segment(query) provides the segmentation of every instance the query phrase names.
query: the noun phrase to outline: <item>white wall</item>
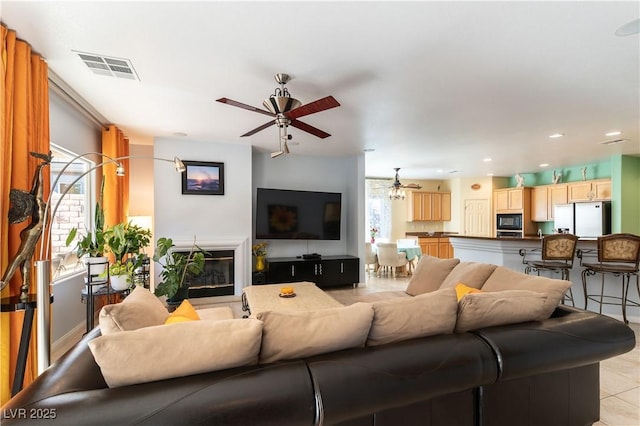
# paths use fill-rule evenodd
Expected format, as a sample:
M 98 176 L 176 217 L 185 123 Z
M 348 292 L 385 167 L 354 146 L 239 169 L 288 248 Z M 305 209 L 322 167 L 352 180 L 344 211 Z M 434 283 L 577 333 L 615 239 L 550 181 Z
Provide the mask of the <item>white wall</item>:
M 49 90 L 50 116 L 50 138 L 52 143 L 65 148 L 77 154 L 101 151 L 101 129 L 96 125 L 53 92 Z M 54 302 L 51 306 L 52 318 L 51 338 L 54 342 L 67 334 L 72 330 L 85 322 L 86 307 L 81 301 L 81 294 L 84 284 L 84 274 L 71 276 L 53 283 L 52 292 L 54 296 Z
M 154 242 L 161 237 L 171 238 L 175 241 L 192 241 L 195 236 L 197 241 L 246 240 L 245 258 L 250 258 L 250 249 L 252 230 L 252 192 L 251 147 L 246 145 L 191 141 L 183 139 L 155 138 L 154 143 L 154 157 L 173 159 L 175 155 L 184 161 L 207 161 L 224 163 L 224 195 L 182 195 L 181 190 L 182 174 L 176 173 L 171 163 L 156 161 L 154 165 Z M 242 286 L 250 284 L 250 264 L 244 273 L 236 277 L 236 283 Z M 235 295 L 239 295 L 237 285 Z
M 364 166 L 363 157 L 341 157 L 301 156 L 293 154 L 272 159 L 268 154 L 256 151 L 253 155 L 253 185 L 252 202 L 255 201 L 257 187 L 267 188 L 333 192 L 342 193 L 342 216 L 341 239 L 333 241 L 305 240 L 268 240 L 269 257 L 284 257 L 297 256 L 307 253 L 318 253 L 322 255 L 348 255 L 359 256 L 360 246 L 356 243 L 364 239 L 361 222 L 364 218 Z M 252 211 L 252 224 L 255 224 L 255 212 Z M 256 232 L 252 227 L 252 236 Z

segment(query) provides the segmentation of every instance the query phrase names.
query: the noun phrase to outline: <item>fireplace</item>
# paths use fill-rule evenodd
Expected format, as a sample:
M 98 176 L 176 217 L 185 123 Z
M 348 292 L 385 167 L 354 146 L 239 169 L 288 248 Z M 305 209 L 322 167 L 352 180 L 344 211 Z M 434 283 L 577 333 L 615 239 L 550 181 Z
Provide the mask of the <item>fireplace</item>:
M 189 284 L 188 298 L 193 298 L 219 296 L 234 295 L 234 269 L 235 261 L 234 250 L 221 250 L 211 251 L 207 250 L 205 256 L 204 270 L 199 276 L 188 278 Z M 188 255 L 190 251 L 175 251 L 178 253 Z
M 205 252 L 205 262 L 203 274 L 190 279 L 188 296 L 190 299 L 220 296 L 238 296 L 242 294 L 242 288 L 250 282 L 250 267 L 247 263 L 248 240 L 243 238 L 208 241 L 196 241 L 197 246 Z M 187 255 L 193 246 L 193 241 L 175 241 L 174 251 L 183 254 Z

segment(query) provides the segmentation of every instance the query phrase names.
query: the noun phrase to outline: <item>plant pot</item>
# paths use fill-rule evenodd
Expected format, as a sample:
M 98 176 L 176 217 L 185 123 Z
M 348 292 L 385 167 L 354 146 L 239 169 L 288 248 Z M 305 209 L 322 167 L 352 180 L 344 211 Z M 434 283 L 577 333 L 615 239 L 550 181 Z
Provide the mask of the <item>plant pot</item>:
M 131 283 L 126 281 L 129 277 L 128 275 L 124 274 L 122 275 L 114 275 L 110 276 L 110 283 L 113 290 L 118 291 L 123 291 L 131 287 Z
M 167 298 L 167 303 L 170 313 L 181 304 L 183 300 L 188 299 L 188 286 L 185 286 L 178 288 L 177 292 L 171 297 Z
M 108 258 L 104 256 L 102 257 L 87 257 L 83 258 L 83 263 L 87 266 L 88 274 L 92 281 L 97 278 L 101 275 L 106 276 L 106 269 L 108 265 Z
M 267 266 L 266 261 L 266 256 L 255 256 L 255 271 L 260 272 L 264 271 L 265 270 Z

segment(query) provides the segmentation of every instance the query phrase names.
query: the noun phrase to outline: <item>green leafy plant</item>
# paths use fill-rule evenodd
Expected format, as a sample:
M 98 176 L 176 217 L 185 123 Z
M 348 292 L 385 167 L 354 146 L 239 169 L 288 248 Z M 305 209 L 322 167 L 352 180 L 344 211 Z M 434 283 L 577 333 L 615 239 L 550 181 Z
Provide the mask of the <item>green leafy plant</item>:
M 141 227 L 130 223 L 121 223 L 111 226 L 104 232 L 104 236 L 107 250 L 114 254 L 115 261 L 110 267 L 110 275 L 131 275 L 135 268 L 142 266 L 144 256 L 139 256 L 141 250 L 148 246 L 150 243 L 152 235 L 150 230 Z
M 178 290 L 187 286 L 189 278 L 200 275 L 204 271 L 205 252 L 194 243 L 188 255 L 176 252 L 171 249 L 175 246 L 172 239 L 163 237 L 158 239 L 154 255 L 152 259 L 164 268 L 160 274 L 162 281 L 155 289 L 155 295 L 160 296 L 165 295 L 169 298 L 173 298 L 177 294 Z
M 79 258 L 83 256 L 95 257 L 99 257 L 103 256 L 106 248 L 106 241 L 104 233 L 104 228 L 105 222 L 104 215 L 104 211 L 102 207 L 102 201 L 104 189 L 104 180 L 103 178 L 99 199 L 96 203 L 94 215 L 94 227 L 92 231 L 88 230 L 85 235 L 79 237 L 76 244 L 75 250 Z M 75 227 L 70 230 L 65 243 L 67 247 L 72 243 L 78 234 L 78 229 Z

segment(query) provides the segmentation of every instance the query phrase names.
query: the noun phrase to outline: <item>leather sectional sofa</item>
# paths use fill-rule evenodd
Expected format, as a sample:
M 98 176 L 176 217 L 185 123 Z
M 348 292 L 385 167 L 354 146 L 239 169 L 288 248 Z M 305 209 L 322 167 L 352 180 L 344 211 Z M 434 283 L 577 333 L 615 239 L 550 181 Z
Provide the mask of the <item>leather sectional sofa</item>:
M 630 351 L 635 345 L 635 333 L 624 323 L 595 313 L 560 305 L 548 319 L 495 326 L 462 332 L 434 335 L 373 346 L 357 347 L 312 356 L 109 388 L 88 344 L 102 334 L 98 326 L 3 408 L 3 425 L 42 423 L 35 415 L 54 413 L 46 424 L 81 425 L 192 425 L 444 425 L 589 425 L 599 420 L 599 361 Z

